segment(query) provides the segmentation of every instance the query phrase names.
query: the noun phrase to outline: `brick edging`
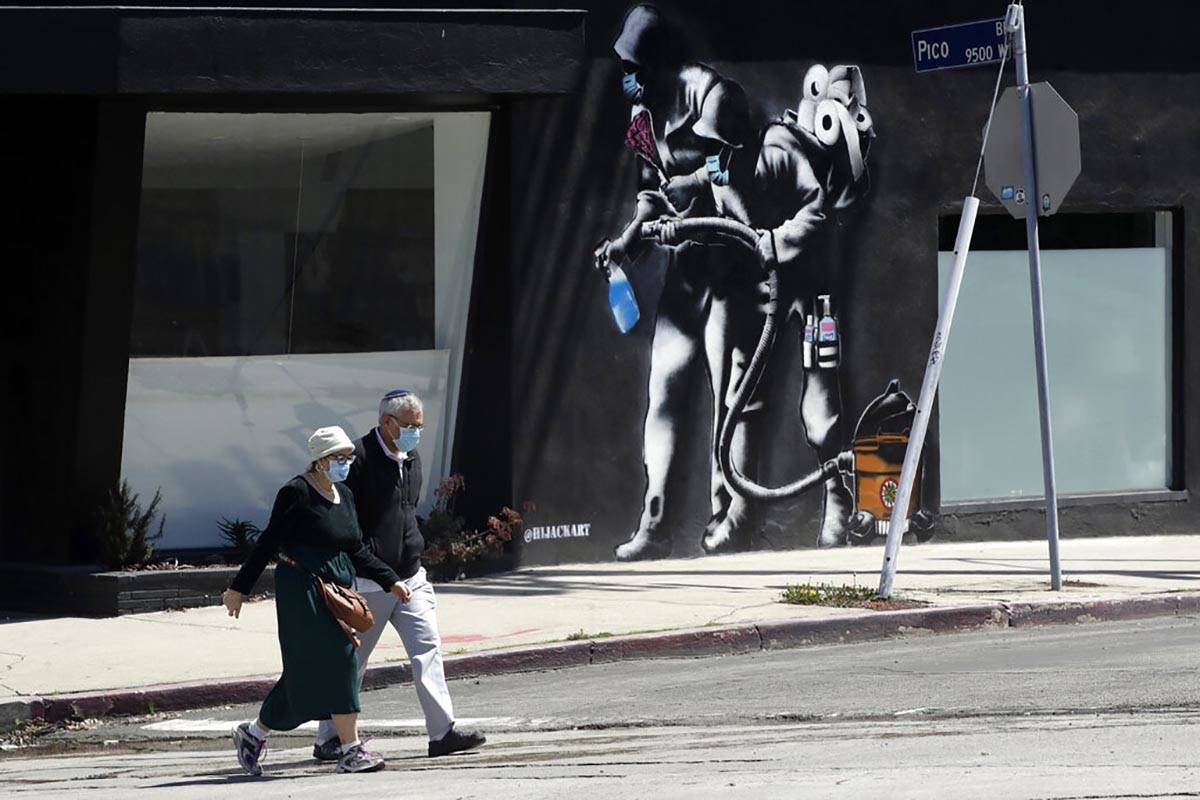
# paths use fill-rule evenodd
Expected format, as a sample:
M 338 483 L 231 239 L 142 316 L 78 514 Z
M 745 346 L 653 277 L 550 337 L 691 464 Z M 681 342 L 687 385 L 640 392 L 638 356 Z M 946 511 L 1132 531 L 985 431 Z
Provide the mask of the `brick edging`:
M 1004 603 L 873 612 L 814 620 L 803 619 L 698 628 L 515 648 L 445 658 L 447 677 L 456 678 L 553 669 L 646 658 L 698 657 L 741 654 L 827 644 L 864 642 L 915 634 L 945 633 L 977 629 L 1099 622 L 1200 612 L 1200 592 L 1072 602 Z M 104 691 L 66 694 L 27 699 L 24 717 L 54 722 L 68 719 L 178 711 L 260 700 L 275 683 L 276 676 L 258 676 Z M 411 668 L 405 663 L 382 665 L 369 669 L 363 684 L 367 689 L 411 681 Z

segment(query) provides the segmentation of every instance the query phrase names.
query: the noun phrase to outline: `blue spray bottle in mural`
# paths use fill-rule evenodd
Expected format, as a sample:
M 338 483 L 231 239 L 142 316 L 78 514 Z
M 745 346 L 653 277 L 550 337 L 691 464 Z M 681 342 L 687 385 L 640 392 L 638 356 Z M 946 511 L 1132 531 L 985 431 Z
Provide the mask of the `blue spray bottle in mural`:
M 620 266 L 613 265 L 607 276 L 608 284 L 609 304 L 615 321 L 620 332 L 624 334 L 629 332 L 636 324 L 640 317 L 640 313 L 635 295 L 628 279 Z
M 603 276 L 608 284 L 608 297 L 610 309 L 618 329 L 624 335 L 634 328 L 640 318 L 640 312 L 634 291 L 624 271 L 617 262 L 624 250 L 621 241 L 615 244 L 606 239 L 598 244 L 593 252 L 594 266 Z

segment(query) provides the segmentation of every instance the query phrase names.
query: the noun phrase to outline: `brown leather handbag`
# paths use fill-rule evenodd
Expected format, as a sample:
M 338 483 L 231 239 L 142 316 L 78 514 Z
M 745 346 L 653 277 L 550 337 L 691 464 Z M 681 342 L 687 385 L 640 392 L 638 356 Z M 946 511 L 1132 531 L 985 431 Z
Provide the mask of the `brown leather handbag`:
M 341 628 L 343 632 L 357 649 L 361 644 L 357 633 L 366 632 L 374 626 L 374 617 L 365 599 L 360 593 L 327 580 L 309 571 L 285 553 L 278 553 L 279 560 L 308 575 L 313 579 L 318 594 Z

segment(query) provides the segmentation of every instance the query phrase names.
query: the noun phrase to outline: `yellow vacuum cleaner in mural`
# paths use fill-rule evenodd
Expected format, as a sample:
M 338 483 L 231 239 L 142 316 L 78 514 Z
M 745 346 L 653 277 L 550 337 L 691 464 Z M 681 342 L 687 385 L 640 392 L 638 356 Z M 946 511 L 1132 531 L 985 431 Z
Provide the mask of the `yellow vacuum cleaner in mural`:
M 869 543 L 876 537 L 885 536 L 890 519 L 896 511 L 895 506 L 904 456 L 915 415 L 915 405 L 909 396 L 900 389 L 899 381 L 893 380 L 882 393 L 867 406 L 857 424 L 850 453 L 853 466 L 851 472 L 856 509 L 850 520 L 850 540 L 856 543 Z M 907 512 L 908 528 L 919 542 L 929 541 L 933 534 L 933 516 L 919 507 L 921 479 L 918 475 Z

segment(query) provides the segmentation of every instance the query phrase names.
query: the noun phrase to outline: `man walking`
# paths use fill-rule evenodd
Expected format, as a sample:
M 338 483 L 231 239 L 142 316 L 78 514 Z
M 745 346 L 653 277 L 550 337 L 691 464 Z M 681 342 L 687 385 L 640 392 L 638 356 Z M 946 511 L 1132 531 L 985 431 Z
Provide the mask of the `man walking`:
M 369 658 L 388 622 L 396 629 L 410 658 L 414 682 L 429 737 L 428 754 L 433 757 L 476 748 L 486 741 L 479 732 L 456 730 L 451 700 L 445 678 L 435 610 L 435 595 L 419 559 L 425 545 L 417 524 L 416 509 L 422 482 L 421 461 L 417 449 L 423 425 L 423 404 L 414 393 L 404 390 L 389 391 L 380 402 L 378 426 L 355 442 L 355 459 L 346 482 L 353 494 L 364 539 L 371 551 L 391 567 L 407 586 L 411 594 L 406 602 L 369 579 L 358 577 L 355 588 L 366 597 L 375 620 L 373 628 L 362 635 L 358 656 L 360 682 Z M 321 721 L 313 753 L 318 760 L 335 760 L 340 757 L 340 743 L 331 721 Z

